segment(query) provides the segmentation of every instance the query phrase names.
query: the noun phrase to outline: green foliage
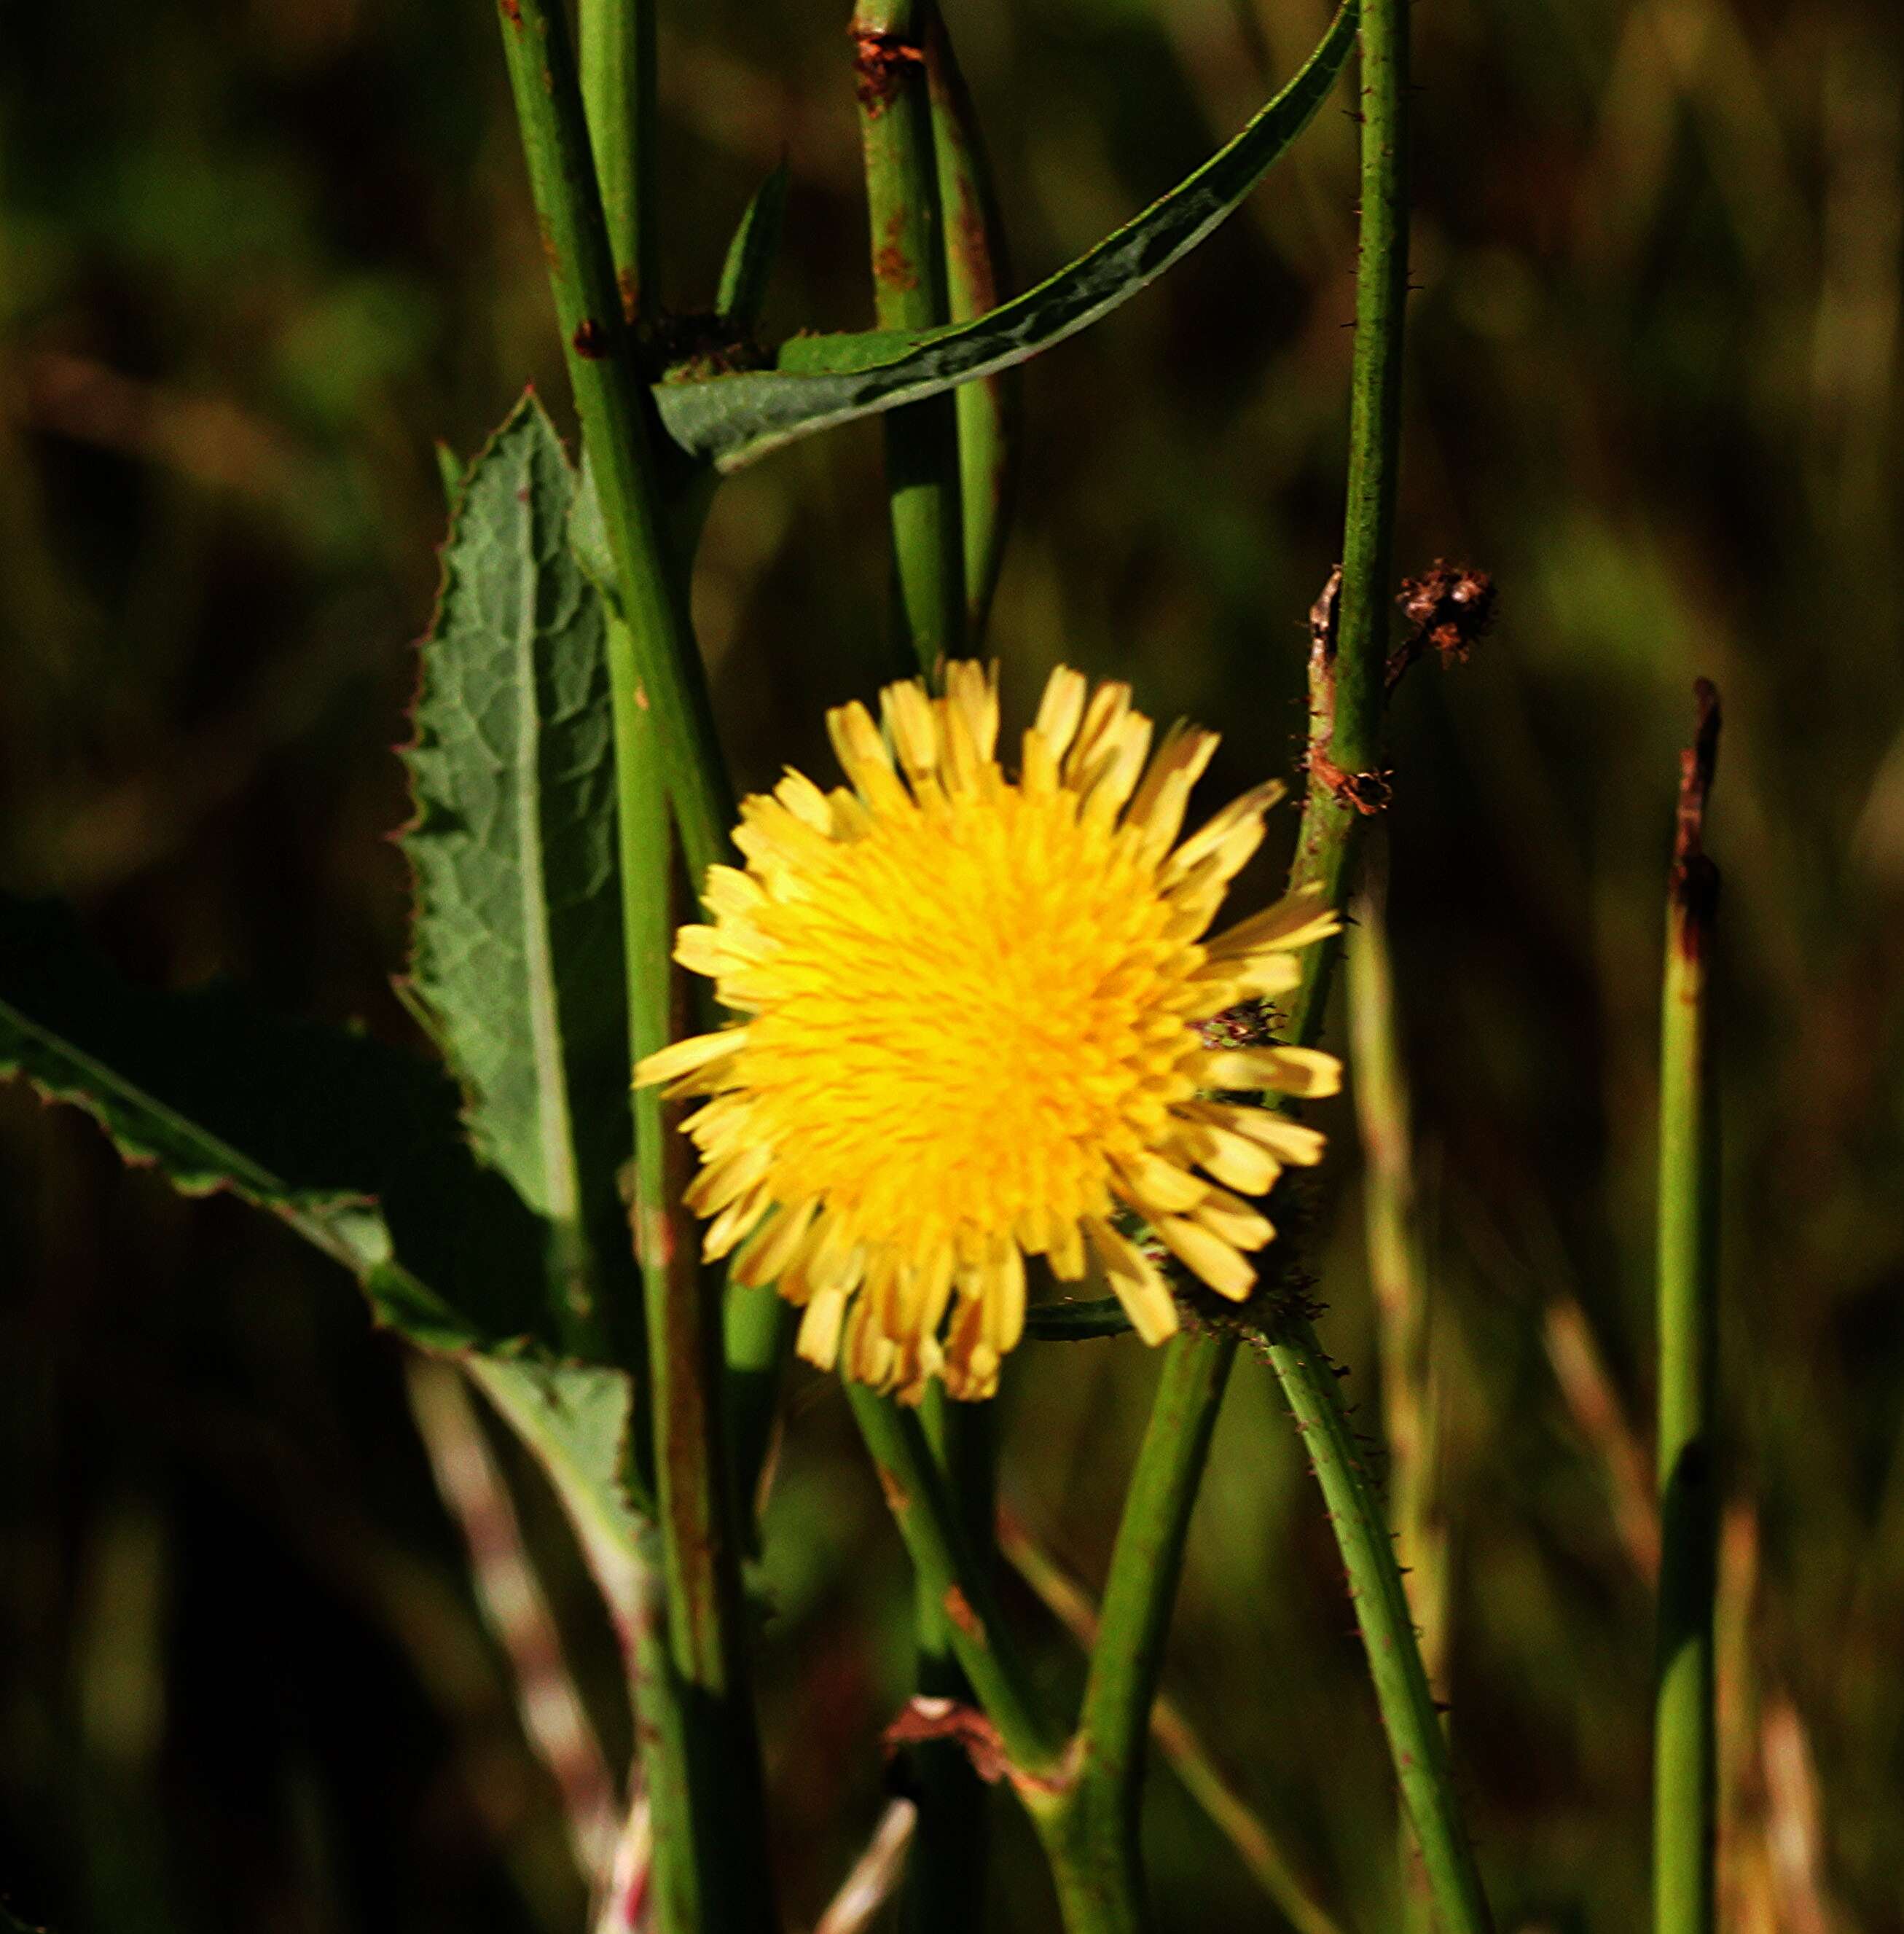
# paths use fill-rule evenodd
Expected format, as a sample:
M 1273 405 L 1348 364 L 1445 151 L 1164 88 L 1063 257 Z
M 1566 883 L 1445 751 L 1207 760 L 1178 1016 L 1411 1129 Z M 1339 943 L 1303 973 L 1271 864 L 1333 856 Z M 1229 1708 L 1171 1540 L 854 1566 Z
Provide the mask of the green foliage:
M 776 165 L 748 203 L 728 246 L 716 303 L 716 313 L 733 326 L 749 332 L 758 327 L 781 238 L 791 178 L 785 161 Z
M 228 1190 L 279 1216 L 357 1276 L 384 1320 L 430 1348 L 510 1347 L 541 1329 L 541 1309 L 523 1288 L 534 1280 L 540 1236 L 534 1219 L 505 1182 L 476 1162 L 457 1124 L 456 1092 L 438 1069 L 362 1035 L 284 1021 L 224 988 L 170 996 L 128 984 L 58 908 L 0 897 L 0 1073 L 22 1075 L 48 1098 L 80 1105 L 96 1117 L 128 1160 L 155 1164 L 182 1192 Z
M 532 397 L 521 402 L 471 468 L 453 518 L 438 615 L 425 643 L 415 743 L 405 752 L 417 812 L 402 842 L 417 877 L 412 983 L 465 1096 L 474 1146 L 548 1228 L 550 1289 L 558 1330 L 574 1343 L 589 1336 L 606 1294 L 626 1293 L 628 1244 L 615 1180 L 631 1152 L 616 820 L 613 741 L 602 603 L 569 550 L 568 526 L 576 481 L 547 415 Z
M 1234 212 L 1267 170 L 1303 130 L 1333 86 L 1355 40 L 1356 6 L 1349 0 L 1302 69 L 1229 144 L 1141 215 L 1035 288 L 973 321 L 920 332 L 884 331 L 794 337 L 782 346 L 776 371 L 738 373 L 659 386 L 653 393 L 664 427 L 685 452 L 731 471 L 801 436 L 875 412 L 913 402 L 1023 363 L 1107 315 L 1178 263 Z

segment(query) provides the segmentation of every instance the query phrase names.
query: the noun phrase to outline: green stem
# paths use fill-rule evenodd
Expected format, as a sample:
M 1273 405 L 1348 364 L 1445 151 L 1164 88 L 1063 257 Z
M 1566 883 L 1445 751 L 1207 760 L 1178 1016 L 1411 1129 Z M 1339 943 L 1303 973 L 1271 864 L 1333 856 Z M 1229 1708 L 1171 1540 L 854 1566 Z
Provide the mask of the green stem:
M 1333 905 L 1343 906 L 1366 817 L 1384 801 L 1378 766 L 1385 676 L 1408 245 L 1405 161 L 1408 0 L 1365 0 L 1360 15 L 1362 220 L 1343 572 L 1339 610 L 1331 593 L 1318 606 L 1312 664 L 1309 790 L 1291 884 L 1319 884 Z M 1278 1323 L 1269 1352 L 1287 1402 L 1306 1434 L 1348 1575 L 1395 1767 L 1439 1911 L 1450 1934 L 1482 1934 L 1492 1923 L 1462 1824 L 1448 1753 L 1380 1505 L 1343 1409 L 1334 1372 L 1306 1316 L 1291 1312 Z M 1235 1345 L 1216 1336 L 1175 1342 L 1139 1455 L 1119 1544 L 1155 1553 L 1153 1566 L 1113 1567 L 1094 1676 L 1121 1688 L 1107 1719 L 1127 1734 L 1131 1710 L 1148 1712 L 1161 1671 L 1162 1630 L 1181 1565 L 1182 1537 Z M 1288 1038 L 1308 1044 L 1319 1034 L 1339 947 L 1333 941 L 1309 950 L 1291 1009 Z M 1133 1786 L 1140 1764 L 1131 1754 L 1116 1775 Z M 1086 1728 L 1083 1764 L 1092 1766 L 1096 1743 Z M 1136 1803 L 1128 1791 L 1117 1796 L 1123 1818 Z
M 1700 680 L 1698 741 L 1683 755 L 1677 839 L 1670 886 L 1662 1002 L 1658 1206 L 1658 1478 L 1661 1533 L 1655 1734 L 1654 1912 L 1655 1934 L 1710 1934 L 1714 1923 L 1716 1749 L 1713 1634 L 1718 1532 L 1713 1435 L 1717 1347 L 1716 1216 L 1719 1127 L 1713 1097 L 1708 969 L 1718 876 L 1703 851 L 1703 819 L 1715 764 L 1719 722 L 1716 692 Z
M 1333 728 L 1329 758 L 1348 776 L 1372 774 L 1378 766 L 1391 610 L 1393 537 L 1400 446 L 1402 357 L 1408 266 L 1408 0 L 1363 0 L 1359 33 L 1360 62 L 1360 220 L 1348 479 Z
M 654 23 L 652 0 L 586 0 L 580 13 L 585 99 L 579 103 L 565 68 L 559 12 L 540 21 L 549 95 L 532 109 L 523 102 L 521 46 L 511 41 L 511 64 L 565 330 L 565 267 L 574 274 L 585 315 L 601 316 L 604 260 L 613 276 L 613 356 L 582 326 L 571 333 L 571 363 L 588 366 L 576 381 L 577 402 L 618 571 L 619 609 L 608 625 L 631 1053 L 637 1062 L 674 1039 L 676 975 L 670 964 L 674 851 L 659 689 L 646 676 L 657 659 L 694 672 L 704 706 L 698 656 L 685 621 L 685 569 L 671 547 L 645 436 L 645 394 L 628 382 L 632 324 L 654 298 Z M 735 1517 L 725 1457 L 718 1282 L 703 1278 L 692 1221 L 683 1206 L 688 1151 L 658 1090 L 634 1095 L 634 1242 L 645 1303 L 652 1456 L 665 1597 L 664 1657 L 655 1657 L 656 1617 L 645 1603 L 630 1654 L 641 1675 L 643 1765 L 670 1812 L 655 1842 L 656 1899 L 666 1934 L 776 1927 L 763 1770 L 749 1670 Z M 697 754 L 697 771 L 725 791 L 711 731 Z M 725 846 L 725 817 L 700 828 L 703 865 Z M 576 106 L 585 105 L 594 161 L 574 153 Z M 505 40 L 535 25 L 504 5 Z M 685 794 L 701 812 L 719 809 L 703 786 Z M 589 208 L 590 166 L 598 170 L 604 200 Z M 683 812 L 683 839 L 692 856 L 697 840 Z M 632 394 L 637 402 L 625 424 L 616 408 Z
M 1007 276 L 1002 218 L 972 103 L 939 8 L 932 8 L 922 38 L 931 115 L 948 321 L 969 321 L 995 308 Z M 1016 485 L 1023 372 L 1016 369 L 960 385 L 954 393 L 957 428 L 968 651 L 976 652 L 984 633 L 1002 564 Z
M 1307 1321 L 1298 1318 L 1282 1325 L 1270 1345 L 1271 1360 L 1320 1482 L 1345 1569 L 1398 1778 L 1441 1925 L 1452 1933 L 1481 1934 L 1492 1924 L 1472 1848 L 1463 1824 L 1448 1745 L 1415 1637 L 1409 1605 L 1378 1494 L 1342 1399 L 1336 1372 Z
M 945 1614 L 951 1647 L 986 1714 L 994 1725 L 1015 1775 L 1034 1783 L 1056 1778 L 1063 1750 L 1038 1705 L 1029 1676 L 999 1610 L 990 1571 L 976 1561 L 957 1509 L 916 1414 L 893 1401 L 849 1380 L 845 1390 L 921 1589 Z
M 577 20 L 580 78 L 604 219 L 624 316 L 631 324 L 652 316 L 658 311 L 658 228 L 656 217 L 656 7 L 654 0 L 583 0 Z
M 651 399 L 637 366 L 631 333 L 625 320 L 564 14 L 542 0 L 499 0 L 499 12 L 517 118 L 576 402 L 630 630 L 636 683 L 617 676 L 614 695 L 617 711 L 645 702 L 652 707 L 665 780 L 691 875 L 728 856 L 734 803 L 717 738 L 705 674 L 688 622 L 684 585 L 671 558 Z
M 1237 1352 L 1234 1336 L 1183 1337 L 1170 1345 L 1114 1546 L 1083 1701 L 1080 1731 L 1089 1745 L 1087 1779 L 1103 1781 L 1115 1796 L 1120 1838 L 1135 1869 L 1143 1755 L 1188 1529 L 1218 1413 Z
M 949 321 L 941 220 L 924 49 L 932 0 L 859 0 L 851 22 L 870 232 L 876 326 L 883 330 L 927 330 Z M 896 619 L 905 653 L 930 677 L 943 660 L 963 655 L 966 614 L 957 406 L 951 395 L 941 395 L 887 412 L 884 427 L 887 495 L 892 530 Z
M 722 1360 L 719 1277 L 700 1267 L 697 1234 L 682 1200 L 690 1167 L 688 1148 L 658 1089 L 636 1091 L 635 1240 L 646 1310 L 655 1490 L 660 1518 L 672 1676 L 688 1723 L 676 1734 L 652 1739 L 655 1758 L 685 1750 L 687 1765 L 670 1775 L 685 1785 L 691 1812 L 692 1836 L 655 1845 L 664 1893 L 684 1917 L 666 1923 L 671 1934 L 698 1934 L 700 1929 L 771 1929 L 776 1923 L 760 1747 L 749 1677 L 737 1531 L 720 1401 Z M 616 735 L 625 883 L 624 916 L 631 989 L 631 1032 L 636 1058 L 657 1051 L 676 1036 L 670 963 L 672 839 L 652 723 L 635 706 Z
M 870 233 L 875 319 L 880 328 L 923 330 L 960 318 L 950 305 L 947 252 L 926 47 L 944 39 L 932 0 L 858 0 L 851 25 Z M 967 595 L 963 547 L 959 402 L 948 394 L 887 414 L 884 447 L 893 572 L 893 609 L 906 655 L 932 681 L 947 659 L 965 653 Z M 905 1923 L 916 1934 L 960 1934 L 983 1916 L 986 1794 L 966 1756 L 954 1741 L 923 1743 L 915 1753 L 920 1815 L 905 1887 Z M 948 1400 L 935 1389 L 924 1408 L 925 1438 L 956 1511 L 972 1562 L 989 1583 L 994 1496 L 989 1415 Z M 915 1633 L 919 1691 L 963 1701 L 971 1697 L 940 1592 L 921 1571 L 917 1576 Z
M 1150 1727 L 1153 1740 L 1188 1795 L 1234 1848 L 1242 1862 L 1297 1934 L 1343 1934 L 1339 1925 L 1312 1896 L 1270 1830 L 1225 1777 L 1186 1716 L 1167 1697 L 1159 1695 L 1152 1710 Z M 998 1532 L 1002 1554 L 1088 1654 L 1096 1646 L 1100 1628 L 1098 1611 L 1082 1587 L 1031 1539 L 1017 1521 L 1002 1513 Z

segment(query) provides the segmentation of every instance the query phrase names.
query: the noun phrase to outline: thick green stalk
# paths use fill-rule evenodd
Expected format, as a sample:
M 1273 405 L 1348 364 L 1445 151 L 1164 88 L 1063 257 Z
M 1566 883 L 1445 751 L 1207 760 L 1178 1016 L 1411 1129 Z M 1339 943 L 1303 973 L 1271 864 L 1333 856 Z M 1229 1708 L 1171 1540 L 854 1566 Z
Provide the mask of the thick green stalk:
M 498 0 L 514 98 L 572 384 L 629 628 L 636 683 L 615 673 L 616 709 L 646 703 L 652 710 L 666 782 L 692 876 L 728 856 L 734 804 L 718 741 L 704 672 L 688 622 L 684 585 L 670 554 L 651 399 L 636 364 L 631 333 L 625 319 L 564 14 L 544 0 Z
M 776 1927 L 763 1771 L 749 1675 L 735 1514 L 727 1465 L 718 1281 L 703 1276 L 692 1220 L 682 1202 L 689 1168 L 686 1147 L 658 1091 L 635 1093 L 634 1241 L 643 1286 L 652 1465 L 665 1598 L 665 1661 L 637 1655 L 652 1699 L 658 1671 L 666 1669 L 659 1710 L 641 1713 L 643 1767 L 673 1808 L 668 1830 L 655 1837 L 656 1901 L 667 1934 Z M 578 376 L 577 396 L 612 546 L 617 521 L 610 479 L 636 487 L 620 503 L 625 545 L 616 548 L 620 610 L 608 622 L 631 1052 L 637 1062 L 675 1038 L 676 978 L 671 964 L 674 850 L 663 737 L 639 634 L 659 614 L 673 630 L 665 652 L 699 675 L 699 660 L 685 619 L 685 563 L 670 547 L 659 488 L 645 448 L 603 447 L 618 432 L 613 385 L 597 394 L 592 414 Z M 604 200 L 592 222 L 585 203 L 556 249 L 577 266 L 586 312 L 603 294 L 599 257 L 606 255 L 615 279 L 614 366 L 631 367 L 628 329 L 654 300 L 654 23 L 652 0 L 586 0 L 580 13 L 586 123 Z M 561 142 L 574 139 L 562 92 L 560 15 L 543 22 L 553 133 Z M 604 361 L 583 328 L 571 336 L 571 363 Z M 710 735 L 701 763 L 720 771 Z M 644 573 L 652 594 L 643 604 L 635 577 Z M 634 434 L 646 433 L 636 389 Z M 520 23 L 505 4 L 505 38 Z M 551 264 L 562 306 L 561 260 Z
M 1365 0 L 1360 17 L 1362 215 L 1344 562 L 1338 602 L 1333 582 L 1314 613 L 1309 791 L 1291 884 L 1320 884 L 1333 905 L 1343 905 L 1364 818 L 1385 802 L 1378 764 L 1385 676 L 1407 250 L 1405 157 L 1408 26 L 1406 0 Z M 1437 1910 L 1450 1934 L 1481 1934 L 1492 1924 L 1457 1806 L 1446 1744 L 1417 1646 L 1407 1601 L 1380 1506 L 1343 1410 L 1334 1372 L 1306 1316 L 1291 1312 L 1278 1324 L 1269 1352 L 1286 1400 L 1306 1434 L 1348 1573 L 1402 1795 L 1420 1844 Z M 1175 1342 L 1140 1454 L 1119 1542 L 1151 1554 L 1148 1566 L 1113 1565 L 1094 1673 L 1124 1688 L 1110 1716 L 1125 1728 L 1131 1708 L 1148 1711 L 1161 1667 L 1160 1612 L 1174 1594 L 1188 1515 L 1234 1344 L 1218 1337 L 1183 1337 Z M 1338 947 L 1333 941 L 1310 950 L 1291 1008 L 1288 1038 L 1306 1044 L 1319 1033 Z M 1086 1732 L 1083 1765 L 1094 1767 L 1095 1743 Z M 1134 1778 L 1135 1755 L 1124 1760 L 1119 1776 Z M 1187 1408 L 1180 1401 L 1185 1389 L 1202 1392 Z M 1120 1794 L 1120 1814 L 1134 1803 Z
M 876 324 L 881 329 L 923 330 L 949 321 L 941 219 L 923 46 L 932 0 L 858 0 L 851 26 L 868 204 Z M 964 654 L 966 603 L 956 401 L 948 394 L 887 412 L 884 426 L 887 493 L 893 538 L 895 618 L 905 654 L 929 676 L 944 659 Z
M 632 324 L 658 310 L 658 227 L 656 216 L 656 6 L 654 0 L 583 0 L 577 19 L 580 77 L 601 197 L 624 317 Z
M 646 1303 L 655 1491 L 661 1525 L 670 1655 L 685 1724 L 679 1734 L 643 1739 L 654 1757 L 685 1749 L 688 1762 L 674 1776 L 685 1783 L 691 1815 L 691 1838 L 656 1846 L 658 1877 L 682 1917 L 665 1923 L 671 1934 L 700 1934 L 702 1929 L 767 1929 L 776 1926 L 765 1799 L 740 1585 L 740 1544 L 726 1458 L 718 1276 L 700 1268 L 696 1230 L 682 1202 L 690 1166 L 687 1147 L 659 1091 L 646 1087 L 636 1092 L 635 1240 Z M 625 924 L 631 978 L 632 1048 L 639 1059 L 676 1037 L 670 963 L 672 840 L 652 724 L 637 706 L 616 736 L 625 884 Z
M 851 26 L 868 206 L 876 323 L 882 328 L 923 329 L 960 318 L 950 306 L 947 246 L 926 48 L 945 39 L 932 0 L 858 0 Z M 893 610 L 905 655 L 935 682 L 945 660 L 966 652 L 967 595 L 962 533 L 960 400 L 950 394 L 888 413 L 884 429 L 893 574 Z M 936 1741 L 916 1749 L 920 1815 L 905 1886 L 905 1924 L 917 1934 L 963 1934 L 983 1914 L 987 1794 L 957 1744 Z M 960 1517 L 974 1565 L 989 1571 L 994 1498 L 990 1408 L 958 1405 L 935 1390 L 925 1406 L 926 1438 Z M 914 1619 L 920 1692 L 963 1701 L 970 1697 L 944 1604 L 920 1573 Z
M 1658 1481 L 1661 1535 L 1655 1735 L 1654 1919 L 1655 1934 L 1710 1934 L 1715 1922 L 1716 1749 L 1713 1635 L 1718 1529 L 1713 1432 L 1717 1348 L 1716 1213 L 1719 1128 L 1713 1096 L 1708 969 L 1719 876 L 1703 851 L 1703 821 L 1716 760 L 1719 720 L 1716 691 L 1700 680 L 1697 742 L 1683 754 L 1676 848 L 1670 883 L 1662 1002 L 1658 1245 Z
M 970 94 L 957 61 L 941 12 L 932 8 L 923 36 L 942 232 L 947 321 L 969 321 L 994 308 L 1008 275 L 1002 218 Z M 976 653 L 984 636 L 1003 557 L 1016 485 L 1023 372 L 1017 369 L 960 385 L 954 392 L 968 651 Z

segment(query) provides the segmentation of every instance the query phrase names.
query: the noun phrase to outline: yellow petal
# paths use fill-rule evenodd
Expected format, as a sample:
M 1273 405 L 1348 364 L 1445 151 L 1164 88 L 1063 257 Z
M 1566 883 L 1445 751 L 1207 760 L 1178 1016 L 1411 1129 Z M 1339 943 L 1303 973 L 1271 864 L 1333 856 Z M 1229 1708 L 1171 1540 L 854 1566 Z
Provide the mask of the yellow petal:
M 634 1070 L 634 1085 L 639 1088 L 671 1081 L 705 1070 L 740 1053 L 746 1045 L 748 1036 L 745 1028 L 734 1028 L 685 1039 L 643 1059 Z
M 1340 1092 L 1341 1065 L 1334 1056 L 1318 1050 L 1288 1046 L 1213 1051 L 1198 1058 L 1195 1072 L 1199 1085 L 1210 1089 L 1234 1091 L 1274 1091 L 1303 1098 L 1323 1098 Z
M 1152 1261 L 1108 1222 L 1094 1217 L 1084 1225 L 1088 1238 L 1105 1272 L 1106 1277 L 1141 1339 L 1154 1346 L 1176 1333 L 1179 1323 L 1176 1307 L 1163 1273 Z
M 1249 1297 L 1255 1284 L 1254 1267 L 1235 1248 L 1208 1229 L 1183 1218 L 1166 1216 L 1157 1219 L 1152 1225 L 1160 1240 L 1197 1276 L 1210 1288 L 1231 1300 L 1240 1301 Z

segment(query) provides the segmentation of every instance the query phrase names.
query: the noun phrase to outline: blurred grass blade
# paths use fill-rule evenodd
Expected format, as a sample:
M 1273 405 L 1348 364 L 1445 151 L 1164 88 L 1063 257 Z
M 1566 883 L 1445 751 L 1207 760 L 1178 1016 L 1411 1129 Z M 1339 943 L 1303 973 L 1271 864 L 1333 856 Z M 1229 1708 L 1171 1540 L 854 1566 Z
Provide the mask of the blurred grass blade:
M 1003 218 L 971 97 L 955 56 L 941 10 L 935 6 L 926 20 L 923 47 L 930 107 L 944 257 L 947 319 L 954 324 L 969 322 L 993 310 L 1008 276 Z M 961 496 L 960 521 L 963 556 L 968 650 L 979 650 L 1002 564 L 1015 491 L 1022 404 L 1022 372 L 1014 369 L 962 384 L 954 392 Z
M 923 42 L 932 0 L 858 0 L 851 26 L 876 324 L 880 330 L 902 335 L 929 332 L 952 320 L 946 296 L 945 255 Z M 893 613 L 903 662 L 930 678 L 944 661 L 963 655 L 965 610 L 957 414 L 952 396 L 940 393 L 890 411 L 884 418 L 885 471 L 893 561 Z
M 1017 365 L 1091 324 L 1162 275 L 1220 225 L 1304 128 L 1334 83 L 1355 38 L 1356 6 L 1349 0 L 1303 69 L 1233 141 L 1145 212 L 1057 274 L 975 321 L 914 334 L 886 333 L 795 337 L 782 346 L 779 369 L 662 384 L 653 393 L 663 426 L 682 450 L 730 471 L 796 438 L 842 422 L 914 401 Z
M 605 1296 L 626 1310 L 635 1295 L 616 1179 L 631 1150 L 613 732 L 603 606 L 567 543 L 574 478 L 547 415 L 532 397 L 520 405 L 470 468 L 444 555 L 444 588 L 423 655 L 414 744 L 405 751 L 417 812 L 402 843 L 417 878 L 411 978 L 447 1059 L 465 1089 L 476 1148 L 549 1227 L 551 1295 L 557 1330 L 571 1348 L 600 1347 Z
M 577 1868 L 592 1888 L 605 1882 L 619 1830 L 614 1787 L 600 1743 L 580 1698 L 546 1593 L 523 1540 L 513 1500 L 458 1370 L 411 1353 L 404 1365 L 411 1410 L 444 1506 L 464 1540 L 474 1590 L 484 1619 L 510 1664 L 523 1733 L 556 1783 Z
M 1222 1773 L 1189 1721 L 1168 1697 L 1160 1693 L 1153 1703 L 1149 1722 L 1152 1738 L 1191 1798 L 1233 1847 L 1241 1861 L 1297 1934 L 1342 1934 L 1339 1924 L 1309 1893 L 1270 1829 Z M 1098 1612 L 1083 1587 L 1035 1542 L 1020 1523 L 1002 1511 L 998 1533 L 1000 1552 L 1045 1606 L 1088 1653 L 1095 1644 L 1099 1624 Z
M 1433 1346 L 1433 1312 L 1416 1207 L 1409 1097 L 1399 1042 L 1383 895 L 1372 883 L 1360 894 L 1345 947 L 1356 1113 L 1363 1149 L 1366 1243 L 1377 1326 L 1383 1433 L 1388 1460 L 1387 1488 L 1397 1556 L 1430 1690 L 1445 1700 L 1450 1604 L 1448 1541 L 1437 1497 L 1442 1391 Z M 1418 1851 L 1405 1820 L 1399 1836 L 1406 1924 L 1420 1934 L 1432 1934 L 1433 1908 Z
M 725 321 L 749 334 L 758 327 L 780 243 L 790 179 L 788 167 L 784 159 L 775 167 L 749 203 L 732 237 L 724 264 L 716 305 L 717 313 Z
M 1661 1536 L 1655 1737 L 1654 1916 L 1655 1934 L 1709 1934 L 1714 1924 L 1716 1778 L 1713 1645 L 1718 1513 L 1713 1437 L 1717 1345 L 1716 1205 L 1719 1126 L 1713 1089 L 1709 965 L 1719 882 L 1716 869 L 1704 852 L 1704 821 L 1716 764 L 1719 720 L 1717 691 L 1703 679 L 1696 685 L 1699 717 L 1695 743 L 1683 752 L 1676 842 L 1668 891 L 1667 943 L 1663 979 L 1659 1117 L 1658 1475 Z

